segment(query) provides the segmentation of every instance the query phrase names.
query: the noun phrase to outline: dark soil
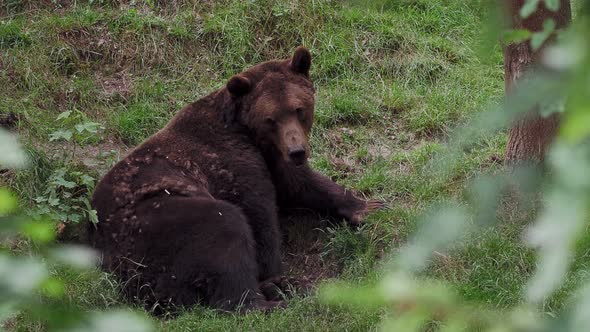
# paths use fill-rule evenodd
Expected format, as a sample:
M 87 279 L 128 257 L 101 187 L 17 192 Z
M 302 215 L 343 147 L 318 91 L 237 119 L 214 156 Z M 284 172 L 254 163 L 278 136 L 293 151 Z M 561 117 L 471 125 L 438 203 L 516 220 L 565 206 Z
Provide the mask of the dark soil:
M 313 285 L 323 280 L 337 277 L 343 268 L 336 261 L 327 256 L 323 256 L 328 239 L 328 235 L 325 229 L 331 222 L 310 212 L 295 212 L 289 211 L 289 214 L 279 216 L 283 233 L 283 243 L 282 250 L 283 262 L 286 275 L 293 278 L 303 280 Z

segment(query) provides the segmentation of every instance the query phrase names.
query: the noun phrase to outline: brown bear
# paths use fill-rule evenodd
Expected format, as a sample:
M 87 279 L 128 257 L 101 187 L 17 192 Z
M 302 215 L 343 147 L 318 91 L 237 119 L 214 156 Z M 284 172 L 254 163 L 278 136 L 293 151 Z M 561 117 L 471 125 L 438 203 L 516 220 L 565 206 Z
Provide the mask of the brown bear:
M 181 109 L 165 127 L 136 148 L 123 160 L 113 167 L 98 184 L 91 203 L 98 213 L 99 222 L 92 234 L 92 242 L 103 254 L 103 267 L 116 273 L 122 279 L 127 296 L 142 300 L 147 305 L 177 305 L 186 306 L 199 303 L 226 310 L 241 308 L 269 309 L 277 305 L 274 296 L 264 296 L 269 285 L 283 286 L 277 208 L 303 207 L 325 212 L 357 225 L 369 212 L 381 206 L 379 202 L 361 200 L 347 190 L 311 169 L 307 161 L 310 151 L 308 140 L 314 118 L 314 88 L 309 76 L 311 56 L 306 48 L 298 48 L 291 59 L 265 62 L 232 77 L 223 88 Z

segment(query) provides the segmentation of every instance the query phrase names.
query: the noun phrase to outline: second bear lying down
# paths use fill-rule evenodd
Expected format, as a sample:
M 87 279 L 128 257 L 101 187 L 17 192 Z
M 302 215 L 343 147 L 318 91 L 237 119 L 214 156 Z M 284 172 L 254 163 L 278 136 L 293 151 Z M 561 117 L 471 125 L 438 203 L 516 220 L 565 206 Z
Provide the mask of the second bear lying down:
M 310 168 L 307 162 L 310 149 L 308 140 L 314 118 L 314 87 L 309 78 L 311 56 L 307 49 L 298 48 L 291 59 L 262 63 L 232 77 L 225 87 L 185 107 L 161 130 L 136 148 L 101 180 L 96 189 L 92 203 L 98 214 L 99 222 L 93 234 L 94 245 L 103 253 L 103 266 L 117 274 L 125 284 L 126 293 L 151 305 L 190 305 L 201 302 L 210 306 L 230 310 L 238 307 L 267 309 L 279 304 L 262 295 L 261 288 L 273 284 L 281 286 L 280 236 L 276 208 L 308 208 L 342 218 L 353 224 L 360 223 L 364 216 L 381 205 L 377 202 L 366 202 Z

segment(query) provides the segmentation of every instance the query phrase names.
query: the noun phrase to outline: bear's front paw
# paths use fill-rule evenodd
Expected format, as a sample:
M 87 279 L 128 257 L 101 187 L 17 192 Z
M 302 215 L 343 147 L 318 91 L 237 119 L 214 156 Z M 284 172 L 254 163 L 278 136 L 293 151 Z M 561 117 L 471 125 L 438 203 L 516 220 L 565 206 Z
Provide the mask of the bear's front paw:
M 351 226 L 357 226 L 361 224 L 367 216 L 376 211 L 381 209 L 385 206 L 385 202 L 377 200 L 371 200 L 367 201 L 359 200 L 353 206 L 345 208 L 340 210 L 341 214 Z
M 268 279 L 259 284 L 260 289 L 267 301 L 277 301 L 292 297 L 295 293 L 304 294 L 308 292 L 312 287 L 310 282 L 305 279 L 298 279 L 282 276 Z

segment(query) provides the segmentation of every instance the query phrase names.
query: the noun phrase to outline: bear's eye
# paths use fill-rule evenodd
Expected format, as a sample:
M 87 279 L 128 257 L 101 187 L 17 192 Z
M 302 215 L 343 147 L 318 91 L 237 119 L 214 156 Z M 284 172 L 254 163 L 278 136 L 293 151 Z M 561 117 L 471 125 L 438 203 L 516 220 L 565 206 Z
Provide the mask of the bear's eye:
M 303 108 L 298 108 L 294 111 L 296 111 L 297 115 L 299 118 L 299 119 L 303 120 L 305 117 L 305 110 L 304 112 Z
M 273 127 L 276 125 L 276 121 L 272 118 L 268 117 L 265 120 L 265 122 L 268 126 Z

